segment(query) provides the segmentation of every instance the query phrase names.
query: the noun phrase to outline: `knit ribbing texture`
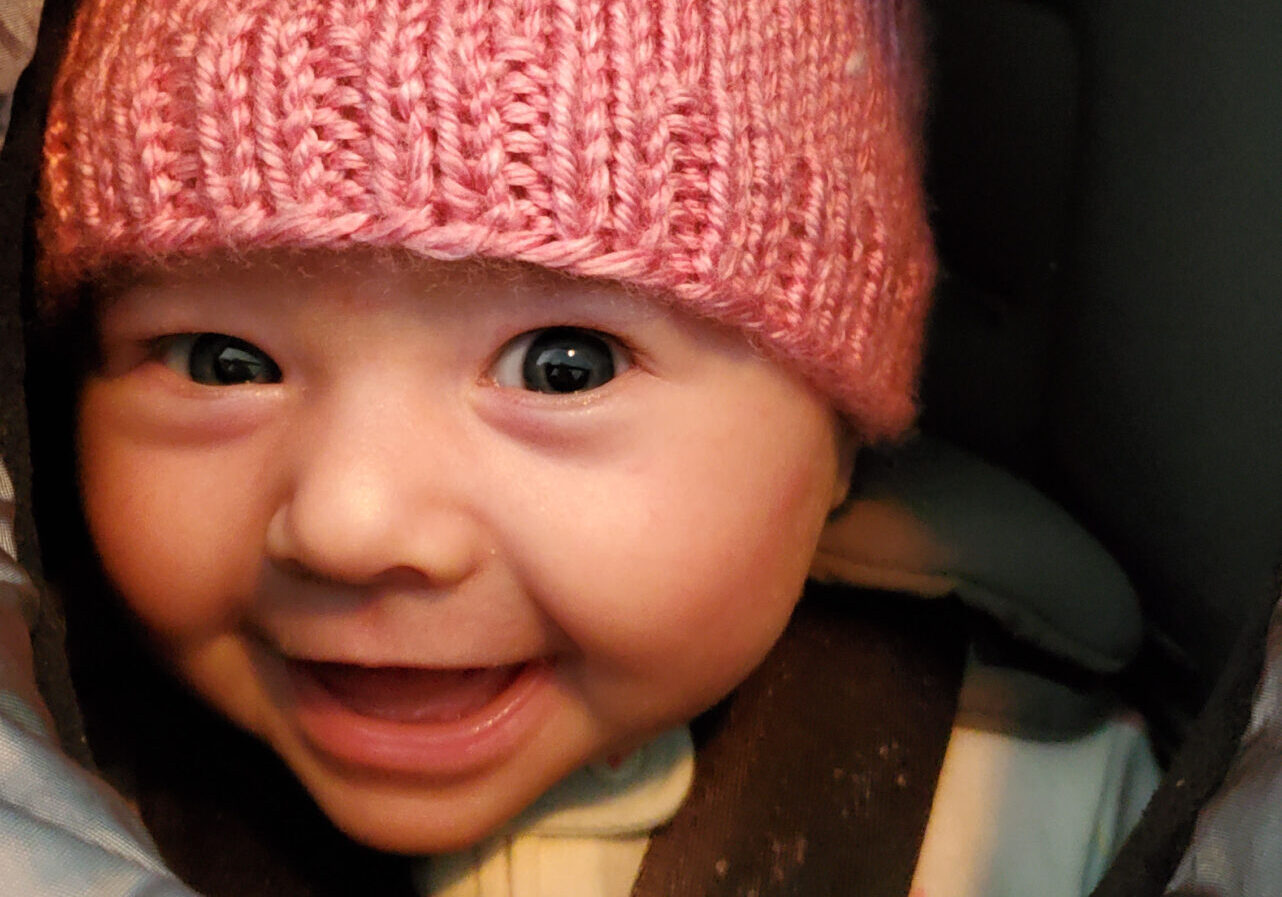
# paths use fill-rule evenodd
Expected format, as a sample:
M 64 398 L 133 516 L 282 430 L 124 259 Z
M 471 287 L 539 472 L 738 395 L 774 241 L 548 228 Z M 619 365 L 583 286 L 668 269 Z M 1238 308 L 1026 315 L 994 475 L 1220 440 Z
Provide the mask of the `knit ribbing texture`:
M 118 265 L 160 265 L 177 257 L 272 248 L 394 247 L 428 258 L 500 257 L 655 289 L 681 309 L 734 326 L 829 397 L 867 439 L 893 437 L 910 423 L 923 320 L 935 267 L 920 185 L 921 72 L 916 7 L 901 0 L 87 0 L 79 14 L 50 108 L 43 183 L 42 275 L 52 308 L 70 301 L 71 287 Z

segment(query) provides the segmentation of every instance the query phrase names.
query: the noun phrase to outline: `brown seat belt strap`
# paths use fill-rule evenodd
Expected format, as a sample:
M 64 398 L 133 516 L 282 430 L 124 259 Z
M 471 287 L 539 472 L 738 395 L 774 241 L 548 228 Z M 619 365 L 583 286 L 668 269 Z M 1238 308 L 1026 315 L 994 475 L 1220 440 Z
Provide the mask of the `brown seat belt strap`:
M 671 823 L 654 833 L 632 897 L 705 897 L 709 895 L 903 897 L 908 893 L 955 713 L 967 646 L 962 610 L 950 600 L 924 600 L 811 584 L 783 638 L 755 673 L 728 699 L 696 723 L 697 771 L 692 793 Z

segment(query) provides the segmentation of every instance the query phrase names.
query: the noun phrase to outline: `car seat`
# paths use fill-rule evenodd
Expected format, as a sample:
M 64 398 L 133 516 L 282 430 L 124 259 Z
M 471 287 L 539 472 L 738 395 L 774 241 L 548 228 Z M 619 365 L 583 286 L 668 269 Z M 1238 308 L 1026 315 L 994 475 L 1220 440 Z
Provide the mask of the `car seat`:
M 1277 114 L 1282 72 L 1274 61 L 1282 36 L 1282 7 L 1267 0 L 1245 0 L 1229 8 L 1187 0 L 1130 0 L 1102 3 L 1014 0 L 930 0 L 935 58 L 930 178 L 942 269 L 922 390 L 923 428 L 1026 478 L 1069 510 L 1119 561 L 1141 597 L 1146 623 L 1145 647 L 1129 685 L 1167 751 L 1179 743 L 1244 626 L 1260 619 L 1274 598 L 1273 571 L 1282 542 L 1282 384 L 1274 360 L 1282 343 L 1282 125 Z

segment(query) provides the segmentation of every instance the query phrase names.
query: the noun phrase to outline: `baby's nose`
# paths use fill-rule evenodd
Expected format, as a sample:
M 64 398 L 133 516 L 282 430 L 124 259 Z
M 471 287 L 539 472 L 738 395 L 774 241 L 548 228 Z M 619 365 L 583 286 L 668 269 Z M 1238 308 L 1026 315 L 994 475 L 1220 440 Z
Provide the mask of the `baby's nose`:
M 267 552 L 271 560 L 326 579 L 359 584 L 375 582 L 392 574 L 414 573 L 426 586 L 443 589 L 469 577 L 487 554 L 485 538 L 451 458 L 459 454 L 444 435 L 451 431 L 411 417 L 362 413 L 355 416 L 325 415 L 329 425 L 305 428 L 293 436 L 285 487 L 268 525 Z

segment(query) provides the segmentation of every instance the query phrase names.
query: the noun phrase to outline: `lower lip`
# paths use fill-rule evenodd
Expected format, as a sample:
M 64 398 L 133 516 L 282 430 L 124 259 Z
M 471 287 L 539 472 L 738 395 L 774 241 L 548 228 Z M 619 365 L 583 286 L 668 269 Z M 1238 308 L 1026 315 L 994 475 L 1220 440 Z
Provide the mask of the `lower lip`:
M 507 687 L 481 708 L 459 719 L 446 722 L 401 722 L 362 715 L 344 705 L 301 666 L 285 661 L 294 698 L 294 716 L 305 739 L 320 752 L 345 764 L 377 771 L 433 777 L 466 774 L 492 766 L 514 751 L 533 729 L 550 676 L 550 667 L 544 662 L 528 662 Z

